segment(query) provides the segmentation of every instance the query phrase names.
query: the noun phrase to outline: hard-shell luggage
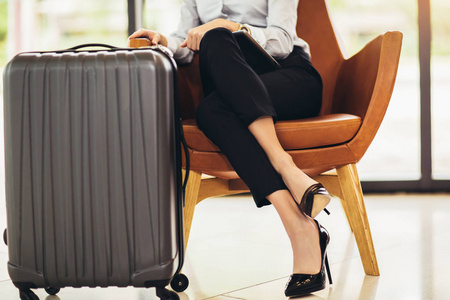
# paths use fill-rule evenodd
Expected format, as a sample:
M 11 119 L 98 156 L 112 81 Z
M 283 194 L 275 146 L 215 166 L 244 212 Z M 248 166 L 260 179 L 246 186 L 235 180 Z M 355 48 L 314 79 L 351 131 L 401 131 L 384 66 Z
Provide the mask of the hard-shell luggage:
M 74 48 L 64 51 L 20 54 L 11 60 L 4 72 L 4 111 L 6 174 L 7 240 L 9 252 L 8 270 L 13 283 L 19 288 L 21 299 L 39 299 L 30 288 L 45 288 L 49 294 L 55 294 L 61 287 L 114 286 L 156 287 L 158 296 L 163 299 L 178 299 L 178 295 L 165 288 L 173 277 L 177 277 L 175 286 L 184 290 L 187 286 L 187 278 L 179 272 L 183 262 L 184 249 L 182 211 L 183 196 L 181 178 L 180 124 L 176 91 L 176 65 L 161 46 L 153 49 L 121 49 L 83 50 Z

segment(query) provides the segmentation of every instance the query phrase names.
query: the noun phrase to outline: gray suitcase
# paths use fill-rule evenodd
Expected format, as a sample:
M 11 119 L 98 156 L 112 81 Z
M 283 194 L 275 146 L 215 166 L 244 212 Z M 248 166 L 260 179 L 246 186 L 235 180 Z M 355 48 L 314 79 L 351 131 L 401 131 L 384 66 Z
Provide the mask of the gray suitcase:
M 178 115 L 176 68 L 174 61 L 159 48 L 136 50 L 129 49 L 81 50 L 74 48 L 64 51 L 20 54 L 11 60 L 4 72 L 4 109 L 6 176 L 7 238 L 9 254 L 8 270 L 13 283 L 19 288 L 21 299 L 39 299 L 30 288 L 45 288 L 49 294 L 56 294 L 61 287 L 114 286 L 156 287 L 158 296 L 163 299 L 178 299 L 178 295 L 165 288 L 175 275 L 175 289 L 183 290 L 188 286 L 187 278 L 179 272 L 183 263 L 184 249 L 182 212 L 183 194 L 181 180 L 180 121 Z

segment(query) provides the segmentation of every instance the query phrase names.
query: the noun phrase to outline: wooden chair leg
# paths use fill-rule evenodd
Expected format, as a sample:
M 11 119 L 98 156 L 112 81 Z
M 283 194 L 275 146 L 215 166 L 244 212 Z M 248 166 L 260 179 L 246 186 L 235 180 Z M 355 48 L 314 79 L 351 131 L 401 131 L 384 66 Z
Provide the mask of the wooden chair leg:
M 348 211 L 347 204 L 343 199 L 342 191 L 340 185 L 339 179 L 336 172 L 328 172 L 313 177 L 313 179 L 319 182 L 327 189 L 330 194 L 339 198 L 343 207 L 351 231 L 353 231 L 351 224 L 351 220 L 350 220 Z
M 315 180 L 321 183 L 327 190 L 330 194 L 339 198 L 342 198 L 342 193 L 338 177 L 336 173 L 337 172 L 327 172 L 329 173 L 325 173 L 311 177 Z
M 353 232 L 353 227 L 351 223 L 350 212 L 349 214 L 348 207 L 348 203 L 342 198 L 340 198 L 341 204 L 345 213 L 347 220 L 348 221 L 351 232 Z
M 189 176 L 188 183 L 186 188 L 186 192 L 184 212 L 184 222 L 185 230 L 184 228 L 185 236 L 185 251 L 186 251 L 188 243 L 190 231 L 194 215 L 195 207 L 197 203 L 201 180 L 202 173 L 194 171 L 190 171 Z
M 348 215 L 353 230 L 360 254 L 365 273 L 368 275 L 379 276 L 379 271 L 374 247 L 366 211 L 361 187 L 355 164 L 350 164 L 336 169 L 340 184 L 343 196 L 342 200 L 346 202 L 343 208 L 347 207 Z

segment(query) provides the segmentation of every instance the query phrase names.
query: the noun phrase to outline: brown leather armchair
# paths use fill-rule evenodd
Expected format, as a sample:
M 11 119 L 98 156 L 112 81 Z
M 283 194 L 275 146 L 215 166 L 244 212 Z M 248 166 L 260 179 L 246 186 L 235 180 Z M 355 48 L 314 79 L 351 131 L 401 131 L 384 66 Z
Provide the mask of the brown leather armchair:
M 396 31 L 383 33 L 367 44 L 360 52 L 349 58 L 344 57 L 329 16 L 326 0 L 299 0 L 297 34 L 309 43 L 312 55 L 312 62 L 322 76 L 324 85 L 322 110 L 318 117 L 291 121 L 278 121 L 276 125 L 277 134 L 281 143 L 301 169 L 325 186 L 329 192 L 340 199 L 357 243 L 366 275 L 379 275 L 379 271 L 357 170 L 355 164 L 361 159 L 371 143 L 384 117 L 393 90 L 401 50 L 402 34 Z M 227 159 L 213 143 L 205 137 L 195 124 L 195 110 L 202 98 L 201 84 L 198 67 L 198 56 L 190 65 L 179 67 L 179 83 L 181 110 L 184 131 L 189 150 L 191 171 L 187 188 L 185 212 L 185 238 L 187 243 L 196 204 L 209 197 L 247 192 L 247 188 L 234 171 Z

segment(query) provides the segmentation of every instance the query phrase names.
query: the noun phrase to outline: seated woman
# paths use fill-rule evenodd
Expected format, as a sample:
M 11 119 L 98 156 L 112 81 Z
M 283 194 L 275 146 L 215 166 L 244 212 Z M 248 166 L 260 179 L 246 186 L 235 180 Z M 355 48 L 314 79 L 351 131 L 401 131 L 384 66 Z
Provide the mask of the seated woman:
M 229 1 L 184 0 L 181 9 L 181 20 L 175 33 L 167 37 L 156 31 L 141 29 L 131 35 L 129 39 L 146 37 L 154 44 L 160 44 L 169 48 L 178 62 L 189 64 L 195 51 L 199 53 L 200 70 L 205 97 L 197 109 L 197 124 L 209 139 L 215 143 L 226 156 L 240 177 L 248 186 L 258 208 L 272 203 L 281 219 L 292 245 L 293 255 L 293 272 L 285 291 L 286 296 L 299 296 L 323 289 L 325 285 L 324 263 L 328 267 L 326 252 L 330 234 L 313 218 L 330 202 L 330 196 L 323 186 L 309 177 L 296 166 L 291 157 L 280 145 L 274 127 L 275 120 L 288 120 L 317 116 L 321 108 L 322 96 L 322 82 L 319 74 L 311 64 L 308 44 L 296 35 L 297 11 L 298 0 L 279 1 L 273 0 Z M 232 32 L 244 29 L 269 53 L 279 62 L 282 68 L 259 75 L 246 61 L 242 51 Z

